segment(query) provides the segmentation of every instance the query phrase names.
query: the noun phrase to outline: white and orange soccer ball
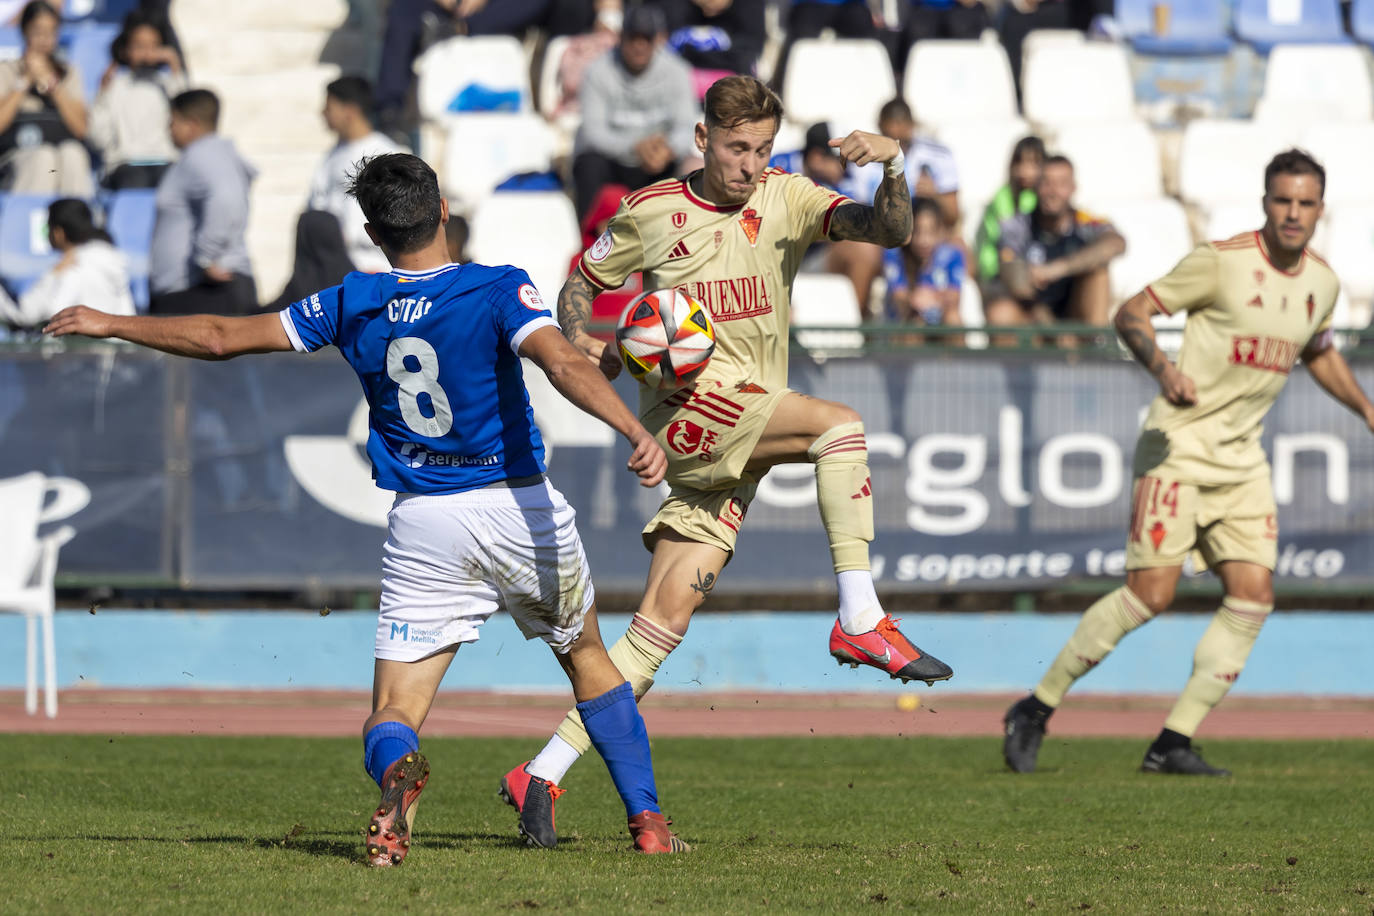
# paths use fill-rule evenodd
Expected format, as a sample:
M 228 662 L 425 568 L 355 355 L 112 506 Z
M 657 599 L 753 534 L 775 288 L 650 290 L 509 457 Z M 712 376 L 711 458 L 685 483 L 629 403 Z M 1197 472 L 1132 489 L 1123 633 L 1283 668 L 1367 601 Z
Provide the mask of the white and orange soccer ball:
M 644 292 L 629 303 L 619 319 L 616 330 L 616 341 L 622 361 L 632 376 L 649 387 L 669 390 L 685 386 L 695 379 L 707 365 L 715 346 L 715 331 L 709 312 L 698 300 L 678 290 L 662 289 Z

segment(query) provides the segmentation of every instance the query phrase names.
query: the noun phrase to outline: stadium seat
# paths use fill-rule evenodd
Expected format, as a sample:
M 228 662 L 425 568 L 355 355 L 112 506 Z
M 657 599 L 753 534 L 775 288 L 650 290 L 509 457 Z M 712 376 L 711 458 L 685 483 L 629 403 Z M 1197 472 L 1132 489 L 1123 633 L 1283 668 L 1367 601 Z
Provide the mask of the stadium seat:
M 1167 24 L 1163 31 L 1156 31 L 1155 9 L 1161 5 L 1157 0 L 1116 0 L 1114 15 L 1123 37 L 1130 42 L 1135 53 L 1151 55 L 1219 55 L 1228 53 L 1234 43 L 1228 34 L 1228 8 L 1221 0 L 1175 0 L 1163 5 L 1168 10 Z
M 1257 193 L 1249 200 L 1215 204 L 1207 210 L 1202 241 L 1220 241 L 1229 239 L 1241 233 L 1259 229 L 1265 221 L 1265 215 Z M 1258 186 L 1252 190 L 1258 191 Z
M 999 43 L 978 41 L 919 41 L 912 48 L 905 73 L 903 93 L 920 123 L 932 126 L 956 122 L 1012 119 L 1018 115 L 1011 71 L 1005 51 Z
M 1065 127 L 1058 132 L 1056 147 L 1073 162 L 1077 187 L 1076 201 L 1083 206 L 1100 209 L 1115 201 L 1132 200 L 1152 200 L 1163 195 L 1163 187 L 1158 143 L 1152 131 L 1140 120 L 1115 123 L 1076 124 Z
M 1184 202 L 1208 208 L 1215 203 L 1256 201 L 1263 195 L 1263 170 L 1274 155 L 1292 143 L 1291 131 L 1281 125 L 1258 121 L 1198 119 L 1189 123 L 1185 128 L 1179 153 L 1179 193 Z
M 79 68 L 85 99 L 89 106 L 98 92 L 101 78 L 110 61 L 110 46 L 120 30 L 119 24 L 91 21 L 65 27 L 64 42 L 69 58 Z
M 140 312 L 146 311 L 148 303 L 148 258 L 156 212 L 156 190 L 123 190 L 113 193 L 106 201 L 106 229 L 113 238 L 116 245 L 126 256 L 136 305 Z
M 965 328 L 981 328 L 986 324 L 982 298 L 978 283 L 971 278 L 966 278 L 961 287 L 959 305 L 960 318 Z M 972 330 L 964 335 L 964 345 L 967 349 L 982 350 L 988 346 L 989 340 L 986 333 Z
M 48 242 L 46 230 L 48 205 L 56 198 L 47 196 L 10 194 L 0 196 L 0 276 L 8 285 L 21 284 L 25 286 L 57 263 L 59 256 L 52 250 Z
M 878 40 L 831 40 L 803 39 L 796 42 L 791 49 L 783 85 L 782 99 L 789 118 L 797 123 L 807 125 L 820 121 L 828 121 L 836 135 L 843 135 L 854 129 L 875 130 L 880 107 L 896 95 L 896 87 L 889 54 Z
M 1022 47 L 1022 57 L 1020 78 L 1023 86 L 1033 62 L 1039 55 L 1047 53 L 1053 54 L 1067 46 L 1082 46 L 1086 41 L 1086 36 L 1082 31 L 1071 29 L 1040 29 L 1031 31 L 1026 37 Z
M 1339 0 L 1236 0 L 1234 11 L 1234 29 L 1238 38 L 1250 44 L 1261 54 L 1267 54 L 1275 45 L 1290 43 L 1343 43 L 1349 40 L 1342 23 Z
M 17 26 L 9 25 L 0 25 L 0 60 L 10 60 L 17 59 L 21 56 L 24 42 L 21 31 Z
M 1328 218 L 1329 228 L 1325 245 L 1313 247 L 1326 256 L 1352 300 L 1352 310 L 1358 309 L 1367 324 L 1370 303 L 1374 300 L 1374 207 L 1349 207 L 1332 211 Z
M 569 270 L 572 259 L 580 250 L 581 239 L 573 206 L 565 194 L 558 192 L 499 192 L 491 195 L 477 208 L 471 219 L 471 241 L 469 248 L 474 260 L 487 265 L 511 264 L 527 271 L 551 311 Z
M 1300 144 L 1321 162 L 1326 170 L 1325 199 L 1329 207 L 1355 203 L 1374 204 L 1374 169 L 1370 169 L 1369 154 L 1374 148 L 1374 122 L 1344 122 L 1315 125 L 1303 133 Z
M 1367 45 L 1374 45 L 1374 0 L 1353 0 L 1351 8 L 1351 32 L 1361 42 Z
M 1374 93 L 1371 89 L 1369 69 L 1364 49 L 1352 45 L 1281 45 L 1274 48 L 1268 58 L 1263 92 L 1255 107 L 1254 119 L 1289 124 L 1313 123 L 1320 121 L 1369 121 L 1374 114 Z
M 1109 269 L 1113 302 L 1122 302 L 1139 292 L 1149 283 L 1163 276 L 1193 248 L 1186 211 L 1177 201 L 1160 196 L 1149 200 L 1122 201 L 1106 207 L 1105 214 L 1127 242 L 1126 253 L 1110 262 Z
M 1132 79 L 1125 50 L 1121 46 L 1102 42 L 1085 42 L 1077 45 L 1068 43 L 1055 46 L 1052 51 L 1036 55 L 1034 65 L 1027 67 L 1023 85 L 1023 112 L 1032 123 L 1051 126 L 1073 123 L 1132 120 L 1136 117 Z
M 44 474 L 35 471 L 0 481 L 0 505 L 5 509 L 0 521 L 0 612 L 20 613 L 26 617 L 26 677 L 25 708 L 30 716 L 37 713 L 37 694 L 38 628 L 42 628 L 45 715 L 52 719 L 57 713 L 56 673 L 53 619 L 55 602 L 53 584 L 59 550 L 76 532 L 67 525 L 43 537 L 38 532 L 47 485 Z
M 468 114 L 446 116 L 443 120 L 447 135 L 443 165 L 443 184 L 446 194 L 460 203 L 462 210 L 477 207 L 502 182 L 513 175 L 549 171 L 556 141 L 552 130 L 543 118 L 535 114 Z
M 570 36 L 556 36 L 548 40 L 544 50 L 537 89 L 538 111 L 547 118 L 552 118 L 561 98 L 561 89 L 558 79 L 558 71 L 563 58 L 572 40 Z
M 851 281 L 842 275 L 826 273 L 800 273 L 795 278 L 791 298 L 791 322 L 793 326 L 805 327 L 810 326 L 832 327 L 839 326 L 858 326 L 861 322 L 861 311 Z M 797 342 L 807 350 L 856 349 L 864 345 L 864 335 L 858 331 L 802 331 L 797 334 Z
M 417 77 L 417 105 L 422 118 L 435 120 L 455 111 L 461 95 L 465 91 L 489 94 L 489 102 L 501 107 L 486 110 L 527 111 L 531 108 L 528 69 L 523 49 L 519 41 L 511 36 L 454 37 L 433 45 L 416 59 L 414 66 Z
M 935 132 L 937 138 L 949 147 L 959 168 L 959 200 L 967 243 L 971 246 L 986 204 L 1007 181 L 1011 151 L 1017 141 L 1032 131 L 1023 119 L 1013 118 L 980 122 L 962 122 L 940 125 Z

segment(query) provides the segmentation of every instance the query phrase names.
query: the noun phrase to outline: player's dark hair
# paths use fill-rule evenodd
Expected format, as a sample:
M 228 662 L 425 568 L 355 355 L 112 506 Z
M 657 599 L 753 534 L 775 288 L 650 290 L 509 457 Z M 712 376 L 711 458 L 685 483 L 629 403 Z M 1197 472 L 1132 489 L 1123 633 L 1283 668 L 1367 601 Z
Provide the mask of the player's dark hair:
M 1044 142 L 1039 136 L 1029 135 L 1018 140 L 1013 149 L 1009 164 L 1014 165 L 1028 156 L 1033 156 L 1043 163 L 1047 154 Z
M 1295 175 L 1316 175 L 1320 186 L 1320 194 L 1324 197 L 1326 174 L 1324 167 L 1309 153 L 1299 148 L 1291 148 L 1276 155 L 1265 168 L 1265 193 L 1268 194 L 1274 178 L 1280 174 Z
M 419 157 L 406 153 L 389 153 L 362 160 L 351 178 L 348 193 L 356 199 L 384 248 L 390 253 L 403 254 L 419 250 L 434 240 L 441 218 L 441 196 L 436 173 Z
M 912 200 L 913 220 L 913 227 L 917 218 L 924 213 L 930 213 L 938 222 L 942 221 L 942 217 L 939 205 L 936 199 L 930 197 L 920 196 L 913 196 Z
M 220 104 L 216 95 L 208 89 L 192 89 L 183 92 L 172 98 L 170 105 L 172 112 L 201 124 L 212 131 L 217 129 L 220 113 Z
M 62 198 L 52 202 L 48 209 L 48 229 L 60 228 L 70 243 L 80 244 L 93 240 L 112 242 L 111 238 L 107 232 L 96 225 L 90 208 L 84 201 L 73 198 Z
M 896 120 L 915 121 L 911 107 L 904 99 L 896 97 L 883 104 L 879 111 L 878 118 L 879 123 Z
M 703 100 L 704 122 L 708 128 L 722 128 L 729 130 L 743 123 L 771 119 L 780 127 L 783 115 L 783 107 L 780 98 L 762 82 L 753 76 L 736 75 L 719 79 L 709 87 Z
M 1047 155 L 1043 160 L 1042 167 L 1047 168 L 1053 165 L 1065 166 L 1072 170 L 1073 166 L 1072 162 L 1067 156 L 1060 154 Z
M 357 106 L 365 116 L 370 116 L 373 108 L 373 92 L 371 84 L 365 78 L 355 75 L 347 75 L 332 81 L 326 88 L 327 95 L 343 103 Z

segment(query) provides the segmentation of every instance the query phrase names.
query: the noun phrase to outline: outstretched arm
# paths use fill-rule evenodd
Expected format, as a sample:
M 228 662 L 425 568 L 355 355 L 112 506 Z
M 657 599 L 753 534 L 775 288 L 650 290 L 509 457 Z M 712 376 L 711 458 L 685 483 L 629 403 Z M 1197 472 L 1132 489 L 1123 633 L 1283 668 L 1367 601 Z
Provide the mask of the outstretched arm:
M 555 389 L 577 407 L 605 422 L 628 440 L 634 449 L 627 467 L 639 476 L 641 485 L 648 487 L 656 486 L 663 478 L 666 468 L 666 457 L 662 449 L 615 392 L 606 379 L 566 340 L 553 327 L 544 327 L 533 332 L 520 344 L 520 354 L 533 360 L 544 372 Z
M 210 360 L 228 359 L 242 354 L 292 350 L 293 346 L 276 312 L 237 317 L 210 315 L 167 316 L 115 316 L 84 306 L 75 306 L 61 310 L 45 325 L 44 332 L 54 336 L 79 335 L 96 338 L 118 338 L 175 355 Z
M 600 290 L 583 272 L 579 266 L 568 278 L 559 292 L 557 304 L 557 315 L 564 337 L 593 364 L 598 366 L 607 379 L 614 379 L 621 371 L 621 364 L 614 349 L 588 333 L 587 328 L 592 312 L 592 302 Z
M 1196 386 L 1192 379 L 1182 373 L 1158 347 L 1154 329 L 1150 320 L 1157 308 L 1145 293 L 1141 291 L 1120 307 L 1114 320 L 1115 327 L 1124 344 L 1159 383 L 1163 396 L 1173 405 L 1186 406 L 1196 403 Z
M 885 175 L 877 190 L 872 207 L 850 202 L 837 207 L 831 218 L 830 235 L 831 240 L 852 240 L 870 242 L 889 248 L 904 244 L 912 232 L 912 212 L 910 194 L 904 172 L 904 160 L 897 142 L 887 137 L 855 130 L 843 139 L 832 139 L 829 144 L 838 149 L 843 158 L 858 165 L 879 162 L 884 163 Z
M 1323 389 L 1347 407 L 1363 418 L 1370 430 L 1374 433 L 1374 406 L 1362 390 L 1343 356 L 1330 344 L 1330 332 L 1324 332 L 1311 342 L 1303 352 L 1302 357 L 1311 375 Z

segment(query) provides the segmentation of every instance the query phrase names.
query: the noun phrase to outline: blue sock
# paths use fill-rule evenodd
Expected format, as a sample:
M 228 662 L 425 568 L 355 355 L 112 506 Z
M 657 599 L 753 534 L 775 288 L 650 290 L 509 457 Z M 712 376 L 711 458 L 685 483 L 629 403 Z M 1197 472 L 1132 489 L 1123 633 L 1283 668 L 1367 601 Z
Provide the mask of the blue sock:
M 418 735 L 408 726 L 399 722 L 390 721 L 379 723 L 368 731 L 364 738 L 364 767 L 380 788 L 386 771 L 395 761 L 419 749 Z
M 603 758 L 630 817 L 644 811 L 659 812 L 651 755 L 646 728 L 637 707 L 631 685 L 626 682 L 593 699 L 576 705 L 593 745 Z

